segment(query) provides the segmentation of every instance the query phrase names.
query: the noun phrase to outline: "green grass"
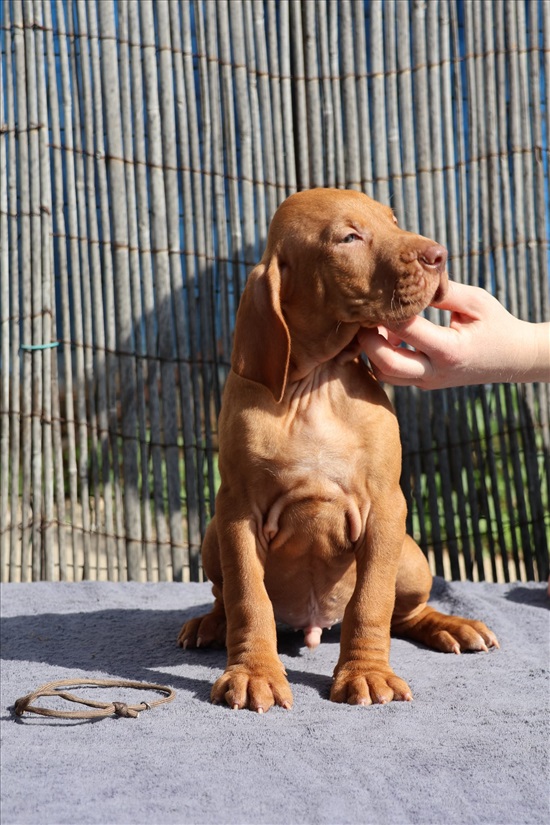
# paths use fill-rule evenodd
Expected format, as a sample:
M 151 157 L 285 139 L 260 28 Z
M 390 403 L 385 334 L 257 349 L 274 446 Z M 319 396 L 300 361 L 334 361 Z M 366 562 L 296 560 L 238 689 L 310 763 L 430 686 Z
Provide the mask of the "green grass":
M 426 538 L 423 548 L 426 552 L 432 548 L 440 554 L 458 546 L 458 550 L 486 556 L 500 556 L 513 561 L 514 555 L 521 560 L 535 554 L 536 545 L 542 558 L 540 576 L 545 575 L 544 544 L 548 544 L 550 533 L 549 493 L 545 463 L 549 460 L 544 448 L 542 428 L 533 421 L 527 421 L 527 407 L 517 387 L 498 386 L 483 389 L 463 407 L 456 401 L 453 412 L 447 416 L 448 429 L 466 413 L 463 430 L 469 434 L 469 439 L 461 439 L 460 433 L 448 431 L 449 439 L 460 445 L 462 466 L 450 476 L 452 518 L 445 514 L 443 506 L 443 467 L 439 448 L 434 439 L 431 446 L 436 467 L 434 483 L 437 491 L 437 505 L 429 496 L 427 461 L 419 477 L 411 478 L 411 485 L 418 485 L 421 508 L 415 500 L 411 509 L 412 532 L 415 539 L 421 541 L 423 521 Z M 468 450 L 471 456 L 470 470 L 466 461 Z M 435 544 L 438 530 L 441 542 Z M 512 574 L 516 572 L 512 563 Z

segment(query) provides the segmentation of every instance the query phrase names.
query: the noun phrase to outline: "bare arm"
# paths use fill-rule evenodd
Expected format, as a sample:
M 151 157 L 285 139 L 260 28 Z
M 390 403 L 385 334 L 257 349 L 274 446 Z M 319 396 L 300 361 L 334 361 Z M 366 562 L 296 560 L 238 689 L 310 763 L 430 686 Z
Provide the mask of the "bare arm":
M 434 306 L 451 312 L 450 327 L 443 327 L 417 316 L 394 330 L 362 329 L 359 334 L 359 341 L 369 359 L 377 377 L 382 381 L 396 385 L 414 385 L 424 389 L 439 389 L 448 387 L 497 382 L 550 382 L 550 323 L 533 324 L 514 317 L 488 291 L 450 281 L 446 297 Z M 414 351 L 405 349 L 398 345 L 403 341 L 414 347 Z

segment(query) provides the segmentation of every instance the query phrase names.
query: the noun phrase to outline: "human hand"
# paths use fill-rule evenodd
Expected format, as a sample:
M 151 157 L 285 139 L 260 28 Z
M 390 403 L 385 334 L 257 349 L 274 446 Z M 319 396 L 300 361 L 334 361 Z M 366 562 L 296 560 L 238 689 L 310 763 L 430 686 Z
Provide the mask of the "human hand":
M 448 290 L 444 298 L 433 306 L 451 312 L 449 327 L 437 325 L 418 315 L 391 330 L 382 327 L 360 330 L 358 337 L 360 345 L 370 360 L 374 373 L 379 380 L 396 385 L 413 385 L 423 389 L 435 389 L 484 383 L 550 381 L 550 324 L 534 324 L 523 321 L 513 316 L 488 292 L 483 289 L 450 281 Z M 401 348 L 401 341 L 411 345 L 415 350 Z

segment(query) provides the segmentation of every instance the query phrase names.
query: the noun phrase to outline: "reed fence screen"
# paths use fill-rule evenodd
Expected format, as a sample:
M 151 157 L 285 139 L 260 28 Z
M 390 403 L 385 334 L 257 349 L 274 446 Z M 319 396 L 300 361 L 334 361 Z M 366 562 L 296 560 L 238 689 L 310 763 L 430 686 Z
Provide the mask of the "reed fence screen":
M 549 320 L 548 257 L 549 210 L 548 169 L 550 54 L 550 4 L 545 0 L 383 0 L 194 0 L 4 0 L 0 7 L 0 246 L 0 514 L 1 574 L 3 580 L 200 580 L 200 546 L 218 485 L 216 419 L 229 366 L 234 314 L 248 271 L 261 257 L 270 216 L 288 194 L 310 186 L 358 188 L 393 207 L 403 227 L 431 236 L 449 248 L 451 277 L 490 289 L 514 314 L 531 321 Z M 402 485 L 409 504 L 408 525 L 438 574 L 453 578 L 538 579 L 548 575 L 550 442 L 548 385 L 493 385 L 429 393 L 406 388 L 393 392 L 404 444 Z

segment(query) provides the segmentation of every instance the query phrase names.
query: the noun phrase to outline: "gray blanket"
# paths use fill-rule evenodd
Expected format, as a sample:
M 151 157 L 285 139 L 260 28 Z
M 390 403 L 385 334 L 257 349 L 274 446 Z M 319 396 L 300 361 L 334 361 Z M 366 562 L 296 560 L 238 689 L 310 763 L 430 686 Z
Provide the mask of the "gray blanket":
M 324 633 L 322 644 L 312 653 L 303 647 L 301 634 L 281 631 L 278 645 L 295 695 L 294 710 L 274 709 L 263 715 L 212 706 L 208 700 L 210 685 L 224 666 L 224 651 L 182 651 L 174 643 L 182 621 L 204 610 L 211 600 L 208 584 L 15 584 L 2 586 L 2 825 L 81 823 L 124 825 L 179 823 L 442 823 L 541 823 L 550 821 L 548 786 L 548 725 L 549 603 L 543 585 L 448 583 L 436 579 L 431 602 L 439 608 L 484 620 L 498 635 L 502 648 L 485 654 L 445 655 L 397 638 L 392 645 L 392 666 L 412 687 L 415 701 L 366 708 L 334 705 L 327 698 L 338 651 L 339 628 Z M 92 722 L 68 722 L 28 716 L 16 721 L 10 709 L 18 697 L 53 679 L 102 677 L 141 680 L 171 685 L 178 692 L 175 701 L 143 713 L 136 719 L 108 719 Z M 137 702 L 158 697 L 125 691 L 87 688 L 82 694 L 95 699 Z M 40 700 L 49 707 L 60 700 Z

